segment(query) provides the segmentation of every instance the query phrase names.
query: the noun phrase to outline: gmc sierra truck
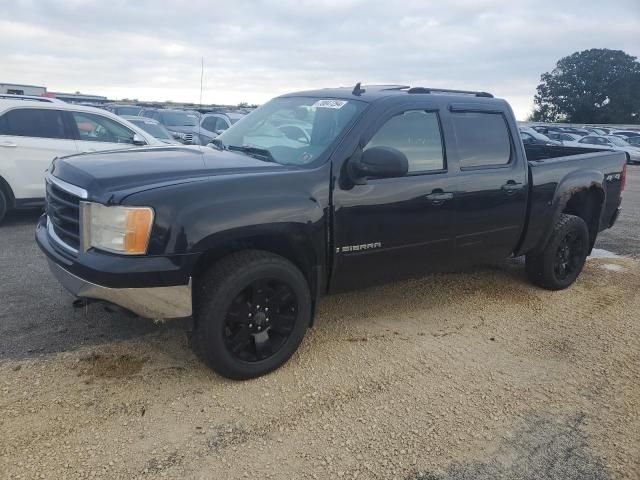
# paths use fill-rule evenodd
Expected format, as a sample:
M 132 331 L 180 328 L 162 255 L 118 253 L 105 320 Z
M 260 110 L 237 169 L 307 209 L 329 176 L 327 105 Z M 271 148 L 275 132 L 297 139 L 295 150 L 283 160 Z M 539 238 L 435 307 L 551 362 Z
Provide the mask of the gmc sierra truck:
M 193 316 L 193 344 L 211 368 L 223 376 L 236 379 L 254 378 L 278 367 L 290 358 L 313 322 L 314 309 L 322 295 L 431 272 L 453 270 L 515 256 L 526 256 L 526 273 L 533 283 L 545 289 L 562 290 L 575 282 L 600 231 L 613 225 L 619 214 L 626 173 L 626 153 L 558 146 L 523 146 L 513 114 L 507 102 L 484 92 L 455 91 L 403 86 L 358 86 L 289 94 L 274 99 L 237 122 L 207 147 L 191 148 L 170 146 L 77 155 L 54 160 L 46 174 L 47 204 L 35 234 L 56 278 L 76 297 L 113 303 L 146 318 L 163 319 Z

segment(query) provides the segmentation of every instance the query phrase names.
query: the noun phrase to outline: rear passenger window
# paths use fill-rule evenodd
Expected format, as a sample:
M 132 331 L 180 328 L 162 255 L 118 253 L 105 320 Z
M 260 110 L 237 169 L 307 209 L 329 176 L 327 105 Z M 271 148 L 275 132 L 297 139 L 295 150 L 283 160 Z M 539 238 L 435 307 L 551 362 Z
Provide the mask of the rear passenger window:
M 28 137 L 63 139 L 69 138 L 65 132 L 63 117 L 61 111 L 46 109 L 29 109 L 24 108 L 11 110 L 4 114 L 0 120 L 0 134 Z
M 426 172 L 445 169 L 442 143 L 437 113 L 420 110 L 409 110 L 393 117 L 386 122 L 366 145 L 365 149 L 382 146 L 394 148 L 403 152 L 408 157 L 410 173 Z
M 508 164 L 511 157 L 511 144 L 507 124 L 502 114 L 496 113 L 472 112 L 454 112 L 451 117 L 461 168 L 499 166 Z

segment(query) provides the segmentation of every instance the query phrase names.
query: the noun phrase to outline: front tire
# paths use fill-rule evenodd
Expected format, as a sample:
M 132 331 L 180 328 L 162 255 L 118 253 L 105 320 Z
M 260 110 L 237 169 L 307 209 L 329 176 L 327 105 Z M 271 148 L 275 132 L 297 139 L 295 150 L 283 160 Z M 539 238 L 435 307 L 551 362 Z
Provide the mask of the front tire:
M 526 259 L 526 272 L 531 282 L 548 290 L 560 290 L 569 287 L 576 279 L 582 270 L 589 250 L 589 234 L 587 225 L 582 218 L 567 214 L 561 214 L 553 230 L 551 237 L 543 251 L 538 255 L 527 254 Z
M 268 252 L 252 250 L 231 254 L 213 265 L 202 277 L 195 293 L 194 318 L 195 327 L 194 336 L 195 345 L 207 364 L 219 374 L 227 378 L 241 380 L 261 376 L 283 365 L 295 352 L 303 339 L 311 318 L 311 295 L 307 281 L 298 268 L 285 258 Z

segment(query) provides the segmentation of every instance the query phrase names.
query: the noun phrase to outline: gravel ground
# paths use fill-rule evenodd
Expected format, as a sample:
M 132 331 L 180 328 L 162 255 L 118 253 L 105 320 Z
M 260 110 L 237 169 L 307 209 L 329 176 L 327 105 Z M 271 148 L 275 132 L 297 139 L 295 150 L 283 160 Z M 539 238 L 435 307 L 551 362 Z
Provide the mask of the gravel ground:
M 470 480 L 588 480 L 640 478 L 640 327 L 637 314 L 640 304 L 640 263 L 632 258 L 592 258 L 575 286 L 564 292 L 548 292 L 528 285 L 520 262 L 459 274 L 439 275 L 326 298 L 321 304 L 317 321 L 291 362 L 272 374 L 250 382 L 230 382 L 208 371 L 188 349 L 190 322 L 175 322 L 160 326 L 121 314 L 107 314 L 97 305 L 73 311 L 69 298 L 51 278 L 32 238 L 35 214 L 19 214 L 0 230 L 0 241 L 12 247 L 0 249 L 0 470 L 2 478 L 319 478 Z M 637 257 L 638 209 L 639 168 L 632 168 L 625 198 L 626 216 L 598 242 L 599 247 Z

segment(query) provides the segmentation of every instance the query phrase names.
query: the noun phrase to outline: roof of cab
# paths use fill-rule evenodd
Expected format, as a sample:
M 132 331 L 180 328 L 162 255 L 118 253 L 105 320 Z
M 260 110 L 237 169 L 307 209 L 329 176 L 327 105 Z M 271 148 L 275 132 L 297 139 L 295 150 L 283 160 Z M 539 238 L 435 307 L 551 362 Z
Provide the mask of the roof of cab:
M 380 99 L 395 96 L 419 95 L 458 96 L 470 99 L 472 98 L 493 99 L 493 95 L 489 93 L 480 91 L 455 90 L 447 89 L 424 87 L 412 87 L 405 85 L 360 85 L 359 83 L 354 87 L 340 87 L 296 92 L 283 95 L 283 97 L 298 96 L 308 96 L 334 98 L 348 100 L 358 100 L 368 102 L 373 102 Z

